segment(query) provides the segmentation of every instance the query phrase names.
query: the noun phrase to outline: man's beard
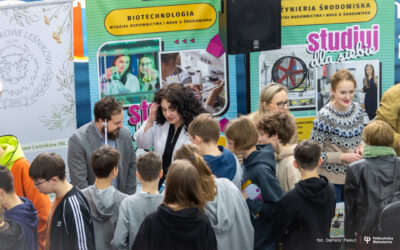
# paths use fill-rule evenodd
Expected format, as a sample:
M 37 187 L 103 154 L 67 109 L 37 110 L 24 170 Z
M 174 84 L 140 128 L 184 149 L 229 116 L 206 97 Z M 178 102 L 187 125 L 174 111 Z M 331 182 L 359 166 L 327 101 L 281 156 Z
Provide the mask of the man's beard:
M 116 140 L 119 136 L 119 129 L 116 129 L 116 130 L 112 132 L 108 132 L 107 135 L 108 139 L 111 140 Z M 102 128 L 103 134 L 105 134 L 105 129 L 104 127 Z

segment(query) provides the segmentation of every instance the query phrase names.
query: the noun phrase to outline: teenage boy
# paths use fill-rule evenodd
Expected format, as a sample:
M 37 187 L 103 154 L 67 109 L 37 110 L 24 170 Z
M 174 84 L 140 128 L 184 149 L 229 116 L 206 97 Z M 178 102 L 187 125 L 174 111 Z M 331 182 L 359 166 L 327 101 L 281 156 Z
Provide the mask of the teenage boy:
M 275 244 L 270 237 L 271 229 L 272 214 L 274 206 L 280 198 L 282 194 L 282 190 L 276 178 L 275 163 L 274 153 L 271 144 L 264 145 L 257 148 L 256 145 L 258 141 L 258 134 L 254 122 L 244 116 L 231 121 L 225 131 L 229 149 L 236 154 L 243 156 L 243 175 L 242 194 L 246 201 L 251 215 L 251 221 L 254 228 L 254 250 L 270 250 L 275 249 Z
M 205 161 L 215 176 L 219 178 L 226 178 L 231 180 L 240 190 L 242 174 L 242 170 L 239 162 L 232 152 L 222 146 L 218 146 L 217 142 L 220 136 L 220 128 L 217 120 L 207 113 L 204 113 L 197 116 L 190 124 L 188 128 L 188 132 L 192 143 L 198 147 Z
M 37 226 L 38 222 L 37 213 L 31 201 L 24 197 L 18 197 L 14 190 L 13 176 L 8 168 L 0 165 L 0 249 L 36 250 L 38 249 L 37 234 Z M 3 210 L 5 212 L 3 218 Z
M 309 140 L 305 140 L 300 142 L 295 148 L 294 153 L 294 165 L 300 170 L 302 178 L 296 185 L 294 189 L 285 194 L 277 204 L 273 215 L 272 230 L 272 238 L 277 242 L 283 241 L 284 249 L 329 249 L 329 245 L 326 244 L 326 240 L 329 236 L 331 221 L 334 216 L 336 202 L 334 186 L 323 176 L 318 176 L 318 167 L 322 164 L 321 149 L 317 143 Z
M 16 136 L 9 135 L 0 136 L 0 165 L 4 165 L 10 170 L 13 176 L 14 186 L 14 190 L 17 195 L 25 197 L 32 202 L 37 211 L 38 221 L 38 249 L 43 250 L 45 245 L 45 240 L 46 236 L 48 216 L 51 206 L 51 202 L 48 196 L 41 193 L 36 189 L 34 187 L 34 183 L 29 177 L 29 172 L 30 162 L 25 157 L 20 143 Z
M 89 205 L 83 194 L 74 186 L 67 182 L 65 174 L 65 164 L 60 155 L 53 153 L 42 153 L 34 159 L 29 170 L 29 175 L 34 182 L 37 189 L 42 193 L 46 194 L 55 193 L 56 196 L 51 208 L 49 216 L 49 225 L 45 249 L 55 250 L 86 249 L 95 249 L 93 229 L 92 221 L 90 215 Z
M 111 242 L 113 238 L 118 217 L 119 211 L 119 207 L 123 199 L 127 197 L 127 195 L 119 191 L 112 185 L 112 181 L 118 176 L 118 163 L 120 159 L 120 153 L 115 149 L 109 146 L 103 146 L 93 152 L 90 163 L 96 177 L 94 185 L 92 185 L 82 191 L 89 203 L 91 214 L 93 221 L 93 226 L 96 230 L 94 232 L 96 250 L 107 250 L 112 249 Z
M 153 152 L 149 152 L 138 157 L 136 163 L 138 179 L 142 185 L 142 192 L 130 196 L 123 200 L 120 207 L 119 216 L 115 232 L 114 238 L 112 242 L 114 249 L 131 249 L 134 243 L 141 224 L 148 215 L 156 211 L 163 200 L 163 195 L 159 194 L 158 189 L 159 181 L 163 175 L 161 158 Z

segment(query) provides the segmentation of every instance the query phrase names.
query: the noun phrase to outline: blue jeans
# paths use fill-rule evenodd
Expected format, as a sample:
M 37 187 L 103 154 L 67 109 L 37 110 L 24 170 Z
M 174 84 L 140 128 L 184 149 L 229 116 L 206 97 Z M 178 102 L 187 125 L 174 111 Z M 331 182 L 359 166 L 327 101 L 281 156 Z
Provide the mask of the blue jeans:
M 343 202 L 344 200 L 343 201 L 343 196 L 344 184 L 334 184 L 336 196 L 336 202 Z

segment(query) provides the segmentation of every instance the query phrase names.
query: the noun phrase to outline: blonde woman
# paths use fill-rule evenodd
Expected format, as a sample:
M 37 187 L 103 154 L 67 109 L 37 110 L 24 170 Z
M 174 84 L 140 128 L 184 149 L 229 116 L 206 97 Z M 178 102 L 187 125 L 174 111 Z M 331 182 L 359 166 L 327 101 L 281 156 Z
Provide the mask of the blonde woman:
M 288 89 L 284 85 L 276 83 L 268 83 L 262 90 L 260 94 L 259 101 L 259 109 L 256 111 L 248 115 L 248 118 L 255 122 L 259 119 L 263 117 L 263 115 L 268 113 L 275 112 L 287 113 L 290 114 L 291 121 L 294 125 L 295 131 L 290 141 L 291 144 L 294 144 L 298 142 L 297 135 L 297 126 L 296 121 L 294 116 L 289 113 L 289 108 Z

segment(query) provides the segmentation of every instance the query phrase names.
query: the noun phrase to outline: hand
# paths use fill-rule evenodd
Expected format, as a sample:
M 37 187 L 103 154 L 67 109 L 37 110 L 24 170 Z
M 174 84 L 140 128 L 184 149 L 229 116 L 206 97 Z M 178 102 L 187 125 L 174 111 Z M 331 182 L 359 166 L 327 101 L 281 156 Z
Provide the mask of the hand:
M 106 69 L 106 80 L 110 80 L 110 78 L 113 73 L 115 69 L 115 66 L 113 66 L 111 67 Z
M 200 93 L 202 90 L 202 85 L 200 84 L 196 84 L 191 83 L 183 85 L 187 88 L 200 94 Z
M 241 191 L 242 195 L 246 201 L 248 199 L 248 195 L 243 191 Z
M 217 98 L 224 88 L 225 81 L 217 81 L 213 84 L 218 85 L 218 84 L 220 85 L 211 90 L 208 96 L 206 102 L 205 100 L 205 104 L 211 107 L 214 107 L 214 104 Z
M 152 124 L 156 119 L 157 114 L 158 110 L 158 109 L 160 105 L 156 103 L 152 103 L 150 108 L 149 111 L 149 117 L 148 115 L 147 123 L 151 123 Z
M 361 156 L 362 156 L 364 148 L 364 145 L 359 145 L 356 149 L 355 153 L 360 155 Z
M 341 156 L 341 161 L 346 163 L 349 164 L 353 162 L 357 161 L 361 159 L 361 155 L 356 153 L 342 153 Z

